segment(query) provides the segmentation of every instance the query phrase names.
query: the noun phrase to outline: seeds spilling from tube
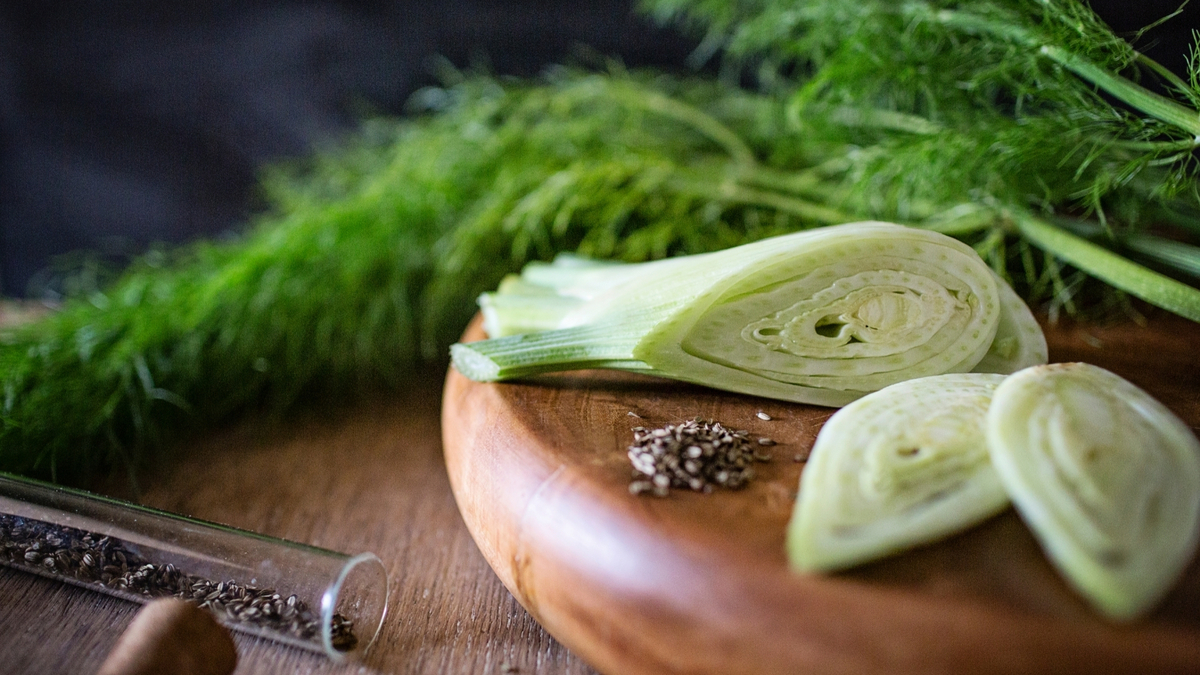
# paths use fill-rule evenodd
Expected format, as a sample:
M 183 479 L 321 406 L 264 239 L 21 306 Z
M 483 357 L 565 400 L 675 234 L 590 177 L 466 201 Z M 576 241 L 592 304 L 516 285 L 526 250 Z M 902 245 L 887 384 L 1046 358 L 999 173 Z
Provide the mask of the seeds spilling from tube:
M 658 429 L 634 428 L 634 442 L 627 450 L 634 469 L 634 478 L 629 487 L 630 493 L 668 496 L 671 487 L 709 493 L 715 485 L 738 490 L 755 477 L 754 462 L 771 462 L 772 456 L 765 448 L 775 443 L 769 438 L 759 438 L 757 447 L 751 442 L 749 431 L 731 430 L 718 422 L 696 418 L 680 424 L 670 424 Z
M 275 631 L 304 640 L 318 640 L 321 632 L 320 616 L 297 596 L 232 581 L 217 581 L 185 573 L 171 564 L 154 564 L 135 553 L 132 547 L 118 539 L 83 530 L 0 513 L 0 564 L 87 585 L 98 585 L 113 591 L 151 598 L 173 597 L 194 602 L 220 619 Z M 339 651 L 349 651 L 359 643 L 352 622 L 340 614 L 333 614 L 331 626 L 332 646 Z

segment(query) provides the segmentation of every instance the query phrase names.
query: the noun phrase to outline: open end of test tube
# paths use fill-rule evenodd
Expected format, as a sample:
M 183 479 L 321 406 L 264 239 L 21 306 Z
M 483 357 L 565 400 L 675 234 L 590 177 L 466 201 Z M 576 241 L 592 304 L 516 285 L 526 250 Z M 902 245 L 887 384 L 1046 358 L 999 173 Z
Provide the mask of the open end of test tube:
M 347 560 L 334 583 L 327 588 L 321 598 L 321 639 L 324 650 L 331 659 L 338 662 L 363 658 L 377 638 L 387 611 L 388 581 L 386 570 L 380 559 L 372 553 L 361 553 Z M 350 622 L 362 640 L 348 649 L 338 643 L 334 630 L 336 621 L 335 614 Z

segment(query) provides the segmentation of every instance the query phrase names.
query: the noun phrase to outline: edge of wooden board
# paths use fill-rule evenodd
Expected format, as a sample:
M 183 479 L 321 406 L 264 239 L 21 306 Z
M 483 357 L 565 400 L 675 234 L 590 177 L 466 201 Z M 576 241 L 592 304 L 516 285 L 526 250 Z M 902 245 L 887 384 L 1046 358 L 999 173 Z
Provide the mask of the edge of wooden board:
M 1062 584 L 1012 510 L 965 534 L 843 575 L 803 576 L 790 572 L 783 557 L 783 534 L 801 467 L 785 455 L 806 450 L 830 410 L 739 396 L 637 376 L 589 372 L 507 384 L 473 383 L 451 369 L 447 376 L 443 406 L 443 442 L 450 481 L 462 515 L 482 554 L 511 593 L 552 635 L 603 672 L 613 674 L 711 673 L 715 675 L 806 673 L 1200 673 L 1200 569 L 1195 561 L 1163 610 L 1147 621 L 1124 627 L 1099 620 Z M 760 408 L 778 418 L 783 452 L 746 491 L 710 495 L 679 494 L 663 500 L 629 495 L 625 450 L 635 420 L 626 416 L 632 401 L 649 426 L 690 414 L 731 413 L 746 425 Z M 1200 417 L 1200 381 L 1190 382 L 1179 369 L 1195 365 L 1188 348 L 1197 326 L 1168 323 L 1145 348 L 1160 358 L 1152 377 L 1165 381 L 1154 394 L 1178 396 L 1177 409 L 1193 426 Z M 1120 365 L 1139 356 L 1128 345 L 1130 329 L 1057 328 L 1052 334 L 1052 356 Z M 476 321 L 464 339 L 482 336 Z M 1106 359 L 1087 352 L 1108 347 Z

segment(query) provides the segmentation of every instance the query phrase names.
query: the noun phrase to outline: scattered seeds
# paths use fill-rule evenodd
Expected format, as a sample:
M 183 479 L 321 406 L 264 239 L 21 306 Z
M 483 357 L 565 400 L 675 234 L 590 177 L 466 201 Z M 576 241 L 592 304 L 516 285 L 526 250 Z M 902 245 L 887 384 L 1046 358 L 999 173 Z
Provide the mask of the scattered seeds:
M 172 564 L 153 564 L 134 553 L 120 540 L 82 530 L 0 513 L 0 565 L 76 580 L 147 597 L 174 597 L 194 602 L 223 619 L 250 624 L 307 640 L 320 639 L 320 616 L 294 594 L 284 598 L 275 589 L 262 589 L 230 580 L 219 582 L 183 573 Z M 352 622 L 340 614 L 334 614 L 332 620 L 332 645 L 340 651 L 349 651 L 358 643 Z
M 634 441 L 628 448 L 628 456 L 634 468 L 634 478 L 629 487 L 630 493 L 636 495 L 650 493 L 656 496 L 668 496 L 670 488 L 688 489 L 709 494 L 715 485 L 737 490 L 754 478 L 753 461 L 766 462 L 771 460 L 770 453 L 752 448 L 747 431 L 729 429 L 717 422 L 697 418 L 677 425 L 672 424 L 656 429 L 633 427 Z

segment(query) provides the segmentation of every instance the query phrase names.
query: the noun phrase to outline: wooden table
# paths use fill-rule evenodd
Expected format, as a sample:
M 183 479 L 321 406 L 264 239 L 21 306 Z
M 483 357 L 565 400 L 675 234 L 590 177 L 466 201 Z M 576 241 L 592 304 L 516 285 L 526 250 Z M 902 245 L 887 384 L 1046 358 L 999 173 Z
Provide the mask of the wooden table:
M 453 500 L 442 459 L 439 419 L 443 370 L 418 376 L 407 393 L 382 395 L 343 409 L 306 413 L 284 425 L 258 422 L 206 437 L 182 449 L 176 462 L 152 470 L 142 479 L 143 504 L 345 552 L 373 551 L 386 563 L 391 580 L 389 614 L 374 649 L 363 666 L 336 667 L 322 656 L 238 635 L 239 675 L 275 673 L 434 673 L 583 675 L 596 672 L 550 637 L 507 592 L 480 555 L 463 524 Z M 136 611 L 137 605 L 0 567 L 0 672 L 12 675 L 93 674 Z

